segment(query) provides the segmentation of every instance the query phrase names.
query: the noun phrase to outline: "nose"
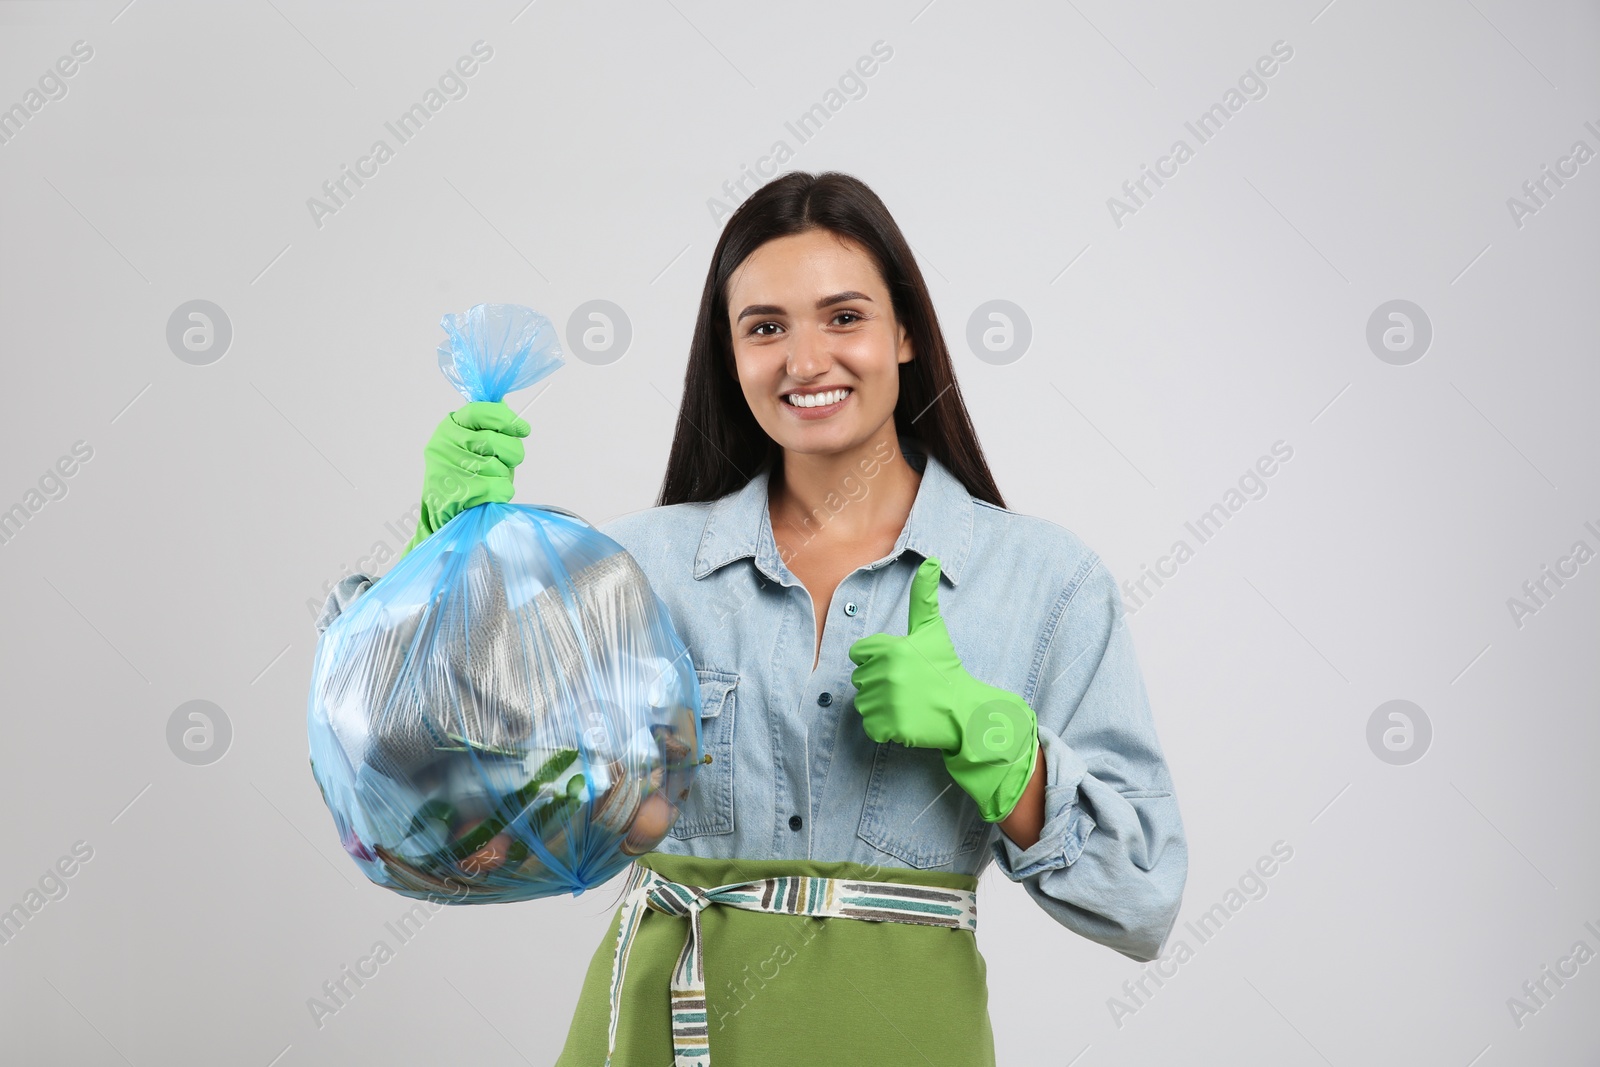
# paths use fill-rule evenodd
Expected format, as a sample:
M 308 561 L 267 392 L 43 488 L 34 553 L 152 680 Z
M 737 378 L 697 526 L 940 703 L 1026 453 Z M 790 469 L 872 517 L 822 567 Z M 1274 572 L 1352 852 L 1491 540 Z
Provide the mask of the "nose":
M 808 330 L 798 330 L 790 333 L 786 369 L 790 376 L 798 380 L 807 381 L 821 376 L 831 368 L 832 360 L 827 348 L 827 339 L 816 335 Z

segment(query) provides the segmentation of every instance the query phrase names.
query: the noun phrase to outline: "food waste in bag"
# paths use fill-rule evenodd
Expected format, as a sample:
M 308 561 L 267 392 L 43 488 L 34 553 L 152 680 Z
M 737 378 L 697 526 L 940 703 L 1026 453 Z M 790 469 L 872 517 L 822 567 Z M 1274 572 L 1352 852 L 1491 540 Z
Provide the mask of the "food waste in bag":
M 404 895 L 453 903 L 508 902 L 582 891 L 606 881 L 663 839 L 688 796 L 701 755 L 699 686 L 693 664 L 663 604 L 630 554 L 573 512 L 547 505 L 483 504 L 463 510 L 417 546 L 334 620 L 317 643 L 308 708 L 310 764 L 344 847 L 371 880 Z M 443 317 L 439 362 L 445 374 L 469 401 L 495 401 L 552 373 L 563 363 L 551 321 L 530 308 L 489 304 Z

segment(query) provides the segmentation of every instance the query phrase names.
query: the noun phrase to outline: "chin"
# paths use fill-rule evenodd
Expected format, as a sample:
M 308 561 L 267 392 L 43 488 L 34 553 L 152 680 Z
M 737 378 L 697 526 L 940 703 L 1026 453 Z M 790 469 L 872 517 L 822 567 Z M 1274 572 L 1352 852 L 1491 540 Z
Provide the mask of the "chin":
M 799 427 L 785 426 L 782 435 L 769 432 L 769 436 L 787 451 L 803 455 L 826 455 L 846 452 L 865 443 L 872 435 L 856 425 L 840 425 Z

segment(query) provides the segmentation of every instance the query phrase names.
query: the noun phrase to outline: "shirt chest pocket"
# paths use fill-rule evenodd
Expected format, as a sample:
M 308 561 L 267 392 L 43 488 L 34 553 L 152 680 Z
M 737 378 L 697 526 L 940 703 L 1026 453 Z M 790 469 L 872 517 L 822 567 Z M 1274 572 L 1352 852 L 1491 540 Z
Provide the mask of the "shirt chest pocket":
M 939 750 L 910 748 L 895 742 L 877 743 L 857 836 L 872 847 L 892 856 L 913 868 L 937 868 L 979 847 L 989 828 L 974 803 L 950 777 Z
M 737 673 L 696 667 L 701 695 L 701 742 L 702 762 L 696 770 L 690 793 L 668 835 L 682 839 L 704 835 L 731 833 L 734 827 L 734 770 L 733 747 L 737 707 L 736 694 L 739 677 Z

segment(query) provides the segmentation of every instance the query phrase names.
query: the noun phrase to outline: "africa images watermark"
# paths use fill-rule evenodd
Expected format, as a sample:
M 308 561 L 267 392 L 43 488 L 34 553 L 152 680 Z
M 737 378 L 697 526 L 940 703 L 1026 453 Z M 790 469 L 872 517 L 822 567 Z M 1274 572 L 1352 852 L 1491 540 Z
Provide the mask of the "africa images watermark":
M 306 1005 L 317 1028 L 323 1029 L 327 1019 L 346 1008 L 361 989 L 379 973 L 381 967 L 395 958 L 398 949 L 413 941 L 429 920 L 450 903 L 461 903 L 472 890 L 468 884 L 451 881 L 450 885 L 460 888 L 460 894 L 428 894 L 422 901 L 414 904 L 393 922 L 385 922 L 384 927 L 395 939 L 397 945 L 391 946 L 385 938 L 376 939 L 367 954 L 357 959 L 353 967 L 348 964 L 342 965 L 338 976 L 323 982 L 321 988 L 322 998 L 314 996 L 306 998 Z
M 0 912 L 0 945 L 9 945 L 30 921 L 50 903 L 64 899 L 69 893 L 68 880 L 95 856 L 93 847 L 86 840 L 78 840 L 71 846 L 71 855 L 63 855 L 39 877 L 36 888 L 30 887 L 19 902 Z
M 1200 946 L 1209 943 L 1232 917 L 1238 914 L 1248 902 L 1262 900 L 1268 893 L 1268 880 L 1294 856 L 1294 848 L 1281 838 L 1272 844 L 1269 855 L 1261 855 L 1237 880 L 1236 887 L 1230 887 L 1219 901 L 1200 915 L 1198 922 L 1185 922 L 1184 927 Z M 1121 1029 L 1126 1018 L 1138 1013 L 1168 981 L 1177 975 L 1179 968 L 1194 957 L 1196 951 L 1182 936 L 1171 940 L 1162 956 L 1145 964 L 1139 978 L 1126 980 L 1122 987 L 1122 996 L 1109 996 L 1106 1003 L 1116 1028 Z
M 325 199 L 314 196 L 308 198 L 306 204 L 315 227 L 321 230 L 325 217 L 337 214 L 368 181 L 377 175 L 381 166 L 395 157 L 398 147 L 408 144 L 448 102 L 465 98 L 469 90 L 468 82 L 494 54 L 493 48 L 480 39 L 470 46 L 471 55 L 462 55 L 437 78 L 437 87 L 430 86 L 422 95 L 421 100 L 402 112 L 395 120 L 383 124 L 396 143 L 392 146 L 384 137 L 374 140 L 367 153 L 356 160 L 354 166 L 342 165 L 339 174 L 321 185 Z
M 1184 126 L 1194 138 L 1197 146 L 1207 144 L 1250 101 L 1263 99 L 1268 93 L 1268 80 L 1294 56 L 1294 50 L 1286 41 L 1278 40 L 1272 44 L 1269 55 L 1263 55 L 1237 79 L 1237 87 L 1229 86 L 1220 100 Z M 1177 176 L 1180 167 L 1195 156 L 1197 149 L 1181 137 L 1173 142 L 1167 154 L 1158 158 L 1153 167 L 1141 163 L 1139 176 L 1124 182 L 1121 189 L 1127 200 L 1112 196 L 1106 203 L 1114 226 L 1121 230 L 1125 218 L 1137 213 L 1168 180 Z
M 69 479 L 81 470 L 81 466 L 88 463 L 94 457 L 94 449 L 86 440 L 80 439 L 71 445 L 70 454 L 61 455 L 37 480 L 37 488 L 31 487 L 26 490 L 19 502 L 0 512 L 0 545 L 8 544 L 19 535 L 25 525 L 50 502 L 64 499 L 70 491 Z
M 1506 605 L 1514 625 L 1520 630 L 1525 626 L 1527 618 L 1536 614 L 1548 605 L 1553 598 L 1569 581 L 1577 576 L 1582 565 L 1595 558 L 1596 552 L 1585 539 L 1579 538 L 1572 545 L 1568 553 L 1557 558 L 1553 564 L 1542 565 L 1538 575 L 1523 582 L 1521 589 L 1524 598 L 1513 596 L 1507 598 Z M 1584 528 L 1600 540 L 1600 530 L 1593 521 L 1585 521 Z
M 1548 1006 L 1555 995 L 1580 973 L 1580 968 L 1595 957 L 1596 953 L 1586 940 L 1579 938 L 1572 946 L 1568 954 L 1557 959 L 1553 968 L 1548 964 L 1542 965 L 1536 977 L 1522 983 L 1523 997 L 1513 996 L 1507 998 L 1506 1005 L 1515 1027 L 1520 1030 L 1526 1025 L 1526 1018 L 1535 1015 Z M 1600 940 L 1600 927 L 1593 921 L 1584 921 L 1584 928 Z
M 1154 566 L 1142 565 L 1138 577 L 1121 581 L 1125 614 L 1134 615 L 1154 596 L 1147 583 L 1153 582 L 1157 590 L 1165 585 L 1164 579 L 1175 578 L 1180 567 L 1194 557 L 1198 546 L 1209 542 L 1249 501 L 1260 500 L 1268 494 L 1268 481 L 1294 454 L 1293 447 L 1281 439 L 1271 445 L 1270 454 L 1264 454 L 1237 479 L 1237 488 L 1229 487 L 1219 501 L 1184 526 L 1197 542 L 1193 546 L 1182 536 L 1174 542 L 1167 553 L 1156 560 Z
M 1542 165 L 1539 175 L 1522 183 L 1521 190 L 1526 200 L 1513 196 L 1507 198 L 1506 205 L 1514 225 L 1519 231 L 1526 223 L 1526 219 L 1540 212 L 1567 182 L 1578 175 L 1580 168 L 1596 156 L 1596 151 L 1584 140 L 1580 138 L 1573 142 L 1567 153 L 1556 160 L 1554 171 L 1548 164 Z M 1600 128 L 1591 120 L 1585 120 L 1584 127 L 1600 141 Z
M 870 54 L 861 56 L 837 78 L 836 88 L 830 87 L 819 100 L 791 121 L 785 121 L 784 127 L 797 143 L 792 147 L 787 139 L 781 137 L 775 140 L 766 154 L 759 157 L 753 167 L 741 164 L 739 177 L 722 182 L 722 197 L 708 197 L 706 204 L 712 223 L 717 225 L 757 188 L 778 174 L 781 168 L 795 155 L 796 146 L 805 144 L 817 135 L 828 121 L 849 102 L 863 99 L 868 93 L 867 79 L 873 77 L 893 56 L 894 48 L 880 38 L 871 45 Z
M 94 55 L 94 48 L 85 40 L 78 40 L 71 45 L 70 54 L 61 56 L 37 80 L 37 88 L 29 87 L 18 102 L 0 112 L 0 145 L 9 144 L 22 130 L 48 103 L 65 99 L 69 91 L 68 79 L 72 78 Z
M 397 519 L 384 524 L 384 529 L 393 540 L 393 544 L 386 538 L 374 541 L 366 553 L 351 565 L 342 563 L 338 577 L 324 581 L 320 598 L 308 597 L 304 603 L 312 620 L 319 618 L 335 585 L 352 574 L 359 573 L 379 577 L 381 568 L 404 553 L 404 549 L 414 535 L 423 505 L 419 502 Z

